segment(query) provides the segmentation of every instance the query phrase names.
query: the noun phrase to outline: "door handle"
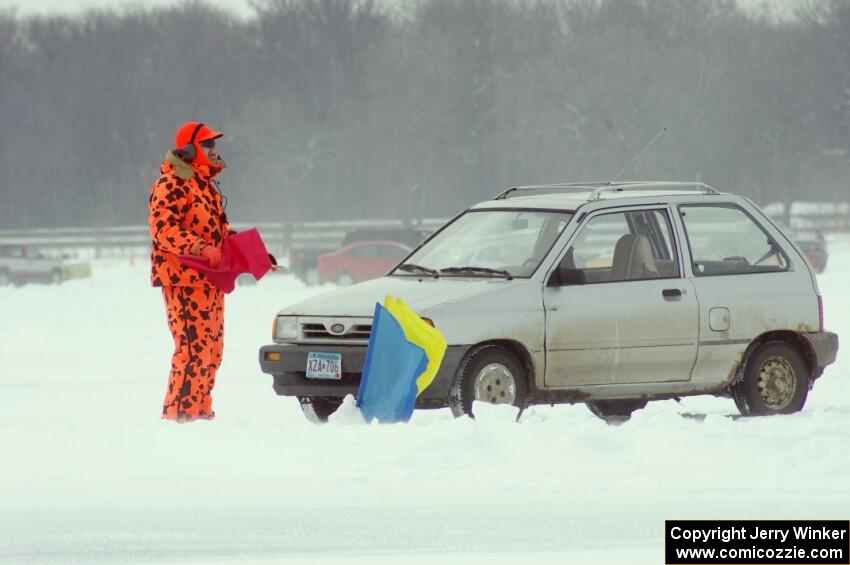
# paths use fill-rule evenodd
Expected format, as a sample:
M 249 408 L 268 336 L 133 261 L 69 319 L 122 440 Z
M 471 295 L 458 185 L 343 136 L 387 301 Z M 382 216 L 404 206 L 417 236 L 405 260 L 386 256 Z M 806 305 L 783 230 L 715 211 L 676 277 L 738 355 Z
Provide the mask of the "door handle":
M 664 298 L 670 298 L 681 297 L 683 293 L 680 289 L 665 289 L 661 291 Z

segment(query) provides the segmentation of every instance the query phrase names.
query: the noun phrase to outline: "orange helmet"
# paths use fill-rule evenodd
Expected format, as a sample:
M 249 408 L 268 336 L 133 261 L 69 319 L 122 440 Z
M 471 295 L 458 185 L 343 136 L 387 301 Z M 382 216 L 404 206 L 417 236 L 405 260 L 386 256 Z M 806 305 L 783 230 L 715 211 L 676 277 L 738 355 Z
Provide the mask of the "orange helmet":
M 212 166 L 205 154 L 199 147 L 200 142 L 216 139 L 222 137 L 223 133 L 214 131 L 205 124 L 200 122 L 187 122 L 180 126 L 175 135 L 175 143 L 176 147 L 182 154 L 183 158 L 190 162 L 202 165 Z

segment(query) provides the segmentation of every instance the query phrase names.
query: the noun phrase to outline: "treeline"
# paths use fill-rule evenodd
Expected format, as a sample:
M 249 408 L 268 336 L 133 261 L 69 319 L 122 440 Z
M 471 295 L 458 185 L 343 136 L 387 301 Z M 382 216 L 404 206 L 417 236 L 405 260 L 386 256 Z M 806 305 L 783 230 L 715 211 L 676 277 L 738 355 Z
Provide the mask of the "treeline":
M 180 4 L 180 8 L 87 13 L 80 17 L 19 18 L 9 11 L 0 16 L 0 228 L 143 224 L 150 184 L 180 122 L 199 119 L 227 133 L 219 149 L 232 166 L 221 177 L 232 221 L 445 216 L 514 184 L 610 179 L 662 128 L 669 130 L 621 178 L 698 180 L 766 202 L 791 198 L 846 199 L 850 165 L 850 2 L 825 0 L 794 21 L 781 23 L 743 13 L 729 0 L 408 0 L 396 11 L 370 0 L 267 0 L 258 6 L 256 18 L 245 20 L 205 3 Z

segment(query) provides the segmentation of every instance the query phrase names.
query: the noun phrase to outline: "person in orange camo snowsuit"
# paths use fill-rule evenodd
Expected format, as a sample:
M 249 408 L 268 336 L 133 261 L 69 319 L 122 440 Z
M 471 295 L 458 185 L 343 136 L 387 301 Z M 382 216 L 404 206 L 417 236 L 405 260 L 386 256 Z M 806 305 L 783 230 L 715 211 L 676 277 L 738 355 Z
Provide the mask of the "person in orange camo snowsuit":
M 216 140 L 223 135 L 202 123 L 190 122 L 179 127 L 175 137 L 176 149 L 168 151 L 160 169 L 160 176 L 153 185 L 149 203 L 149 226 L 152 239 L 151 278 L 153 287 L 162 287 L 169 328 L 175 342 L 169 381 L 162 411 L 162 418 L 181 422 L 214 418 L 211 393 L 215 383 L 216 372 L 222 360 L 224 293 L 207 281 L 205 275 L 180 264 L 177 255 L 196 255 L 206 258 L 212 267 L 216 267 L 221 260 L 221 247 L 224 239 L 235 232 L 227 222 L 222 199 L 213 178 L 227 166 L 217 153 Z

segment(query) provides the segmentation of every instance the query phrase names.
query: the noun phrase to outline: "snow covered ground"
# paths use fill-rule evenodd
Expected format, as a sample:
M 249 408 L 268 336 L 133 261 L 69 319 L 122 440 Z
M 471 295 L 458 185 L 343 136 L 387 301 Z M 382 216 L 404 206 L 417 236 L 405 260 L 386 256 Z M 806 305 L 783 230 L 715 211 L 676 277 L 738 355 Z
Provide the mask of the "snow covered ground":
M 532 408 L 517 425 L 509 408 L 487 407 L 476 421 L 452 418 L 448 411 L 418 411 L 408 425 L 362 425 L 347 406 L 325 427 L 306 422 L 295 400 L 277 397 L 257 361 L 257 348 L 269 341 L 273 315 L 280 306 L 327 289 L 308 289 L 289 276 L 271 276 L 255 287 L 240 287 L 227 301 L 225 358 L 214 395 L 217 421 L 178 425 L 158 419 L 172 350 L 159 292 L 148 287 L 146 262 L 96 262 L 92 278 L 56 286 L 32 285 L 0 291 L 0 563 L 212 563 L 221 565 L 283 563 L 385 564 L 468 563 L 663 563 L 663 520 L 669 518 L 850 518 L 850 356 L 843 352 L 811 393 L 805 411 L 788 417 L 740 420 L 722 417 L 736 411 L 731 400 L 700 398 L 652 403 L 622 427 L 606 426 L 581 405 Z M 819 280 L 825 298 L 827 327 L 850 340 L 850 238 L 843 236 L 831 240 L 829 267 Z M 681 417 L 682 412 L 708 412 L 703 422 Z

